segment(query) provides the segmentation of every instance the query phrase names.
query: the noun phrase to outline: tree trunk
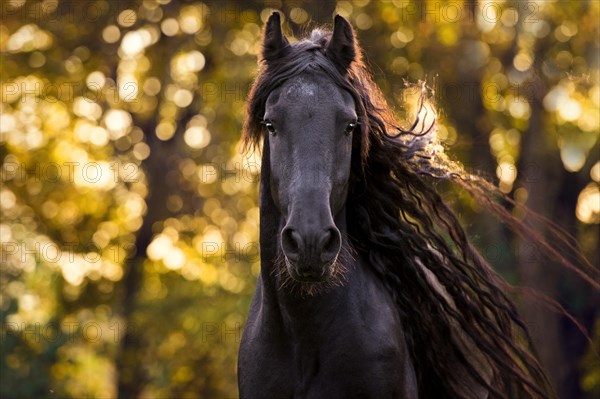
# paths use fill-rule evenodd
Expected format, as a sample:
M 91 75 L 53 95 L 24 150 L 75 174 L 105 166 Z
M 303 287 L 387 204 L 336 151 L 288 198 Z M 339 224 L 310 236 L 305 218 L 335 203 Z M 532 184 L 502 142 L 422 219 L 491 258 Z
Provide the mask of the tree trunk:
M 562 165 L 555 148 L 549 148 L 547 137 L 544 133 L 542 101 L 544 94 L 531 91 L 528 100 L 531 110 L 529 125 L 523 136 L 520 156 L 517 168 L 519 175 L 518 186 L 525 188 L 528 194 L 526 206 L 541 215 L 553 219 L 552 215 L 556 216 L 554 207 L 557 201 Z M 562 337 L 560 331 L 560 316 L 525 296 L 522 312 L 542 364 L 547 371 L 550 379 L 560 395 L 567 369 Z M 559 273 L 557 265 L 544 256 L 544 250 L 532 241 L 528 241 L 526 237 L 517 237 L 516 242 L 518 270 L 522 285 L 539 291 L 553 298 L 557 298 Z M 528 222 L 544 237 L 546 233 L 545 225 Z
M 146 200 L 147 209 L 142 226 L 138 232 L 135 243 L 135 249 L 124 278 L 123 289 L 123 318 L 126 324 L 126 332 L 122 340 L 116 362 L 118 373 L 118 398 L 123 399 L 132 399 L 138 397 L 145 380 L 142 357 L 142 338 L 138 327 L 134 321 L 134 314 L 136 307 L 137 297 L 142 286 L 144 262 L 146 258 L 146 250 L 151 241 L 154 234 L 152 229 L 154 224 L 167 216 L 166 205 L 168 190 L 164 188 L 167 178 L 168 169 L 165 154 L 172 152 L 174 139 L 163 143 L 155 137 L 153 123 L 146 123 L 143 129 L 146 133 L 147 142 L 151 149 L 149 157 L 142 163 L 142 167 L 146 174 L 149 194 Z
M 142 162 L 142 168 L 146 174 L 148 190 L 148 195 L 146 199 L 147 211 L 144 217 L 143 223 L 136 237 L 135 249 L 124 278 L 123 289 L 123 318 L 126 324 L 126 332 L 121 342 L 116 362 L 118 373 L 118 399 L 133 399 L 138 397 L 146 380 L 143 368 L 143 337 L 140 330 L 140 326 L 136 325 L 135 314 L 137 298 L 142 287 L 143 278 L 144 262 L 147 258 L 146 251 L 154 236 L 153 226 L 157 222 L 164 220 L 170 216 L 166 205 L 169 194 L 173 192 L 179 192 L 176 187 L 178 180 L 174 178 L 177 168 L 179 157 L 177 149 L 180 140 L 183 135 L 183 131 L 194 113 L 189 107 L 186 112 L 178 122 L 178 128 L 173 138 L 167 141 L 160 141 L 154 133 L 156 122 L 153 117 L 150 121 L 137 121 L 134 114 L 135 125 L 142 128 L 146 135 L 147 142 L 151 150 L 149 157 Z

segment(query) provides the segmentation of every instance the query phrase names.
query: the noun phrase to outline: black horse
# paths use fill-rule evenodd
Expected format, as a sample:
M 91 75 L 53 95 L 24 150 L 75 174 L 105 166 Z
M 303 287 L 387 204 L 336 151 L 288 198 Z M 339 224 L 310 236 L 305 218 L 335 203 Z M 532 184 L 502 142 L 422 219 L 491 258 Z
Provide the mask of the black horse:
M 455 181 L 506 221 L 511 216 L 488 197 L 498 191 L 485 181 L 472 177 L 448 159 L 435 141 L 435 124 L 427 122 L 431 108 L 423 102 L 421 116 L 408 131 L 398 128 L 386 104 L 365 67 L 350 24 L 337 15 L 332 32 L 315 29 L 309 38 L 291 45 L 281 30 L 279 14 L 274 13 L 266 24 L 260 73 L 250 94 L 244 137 L 247 146 L 263 144 L 260 195 L 260 231 L 261 271 L 239 353 L 239 389 L 241 398 L 439 398 L 550 397 L 554 394 L 527 341 L 527 333 L 511 301 L 505 295 L 503 282 L 471 246 L 457 219 L 433 187 L 438 180 Z

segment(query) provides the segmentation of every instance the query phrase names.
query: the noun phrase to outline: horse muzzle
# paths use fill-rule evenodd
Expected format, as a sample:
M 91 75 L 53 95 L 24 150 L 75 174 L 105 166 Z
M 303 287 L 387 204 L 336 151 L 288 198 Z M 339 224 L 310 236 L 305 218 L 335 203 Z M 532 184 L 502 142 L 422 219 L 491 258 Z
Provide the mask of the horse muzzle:
M 283 230 L 281 234 L 281 241 L 282 247 L 286 260 L 286 264 L 291 275 L 295 280 L 305 282 L 324 282 L 330 277 L 333 271 L 333 266 L 339 254 L 342 242 L 339 230 L 333 225 L 318 229 L 306 229 L 296 228 L 288 224 Z

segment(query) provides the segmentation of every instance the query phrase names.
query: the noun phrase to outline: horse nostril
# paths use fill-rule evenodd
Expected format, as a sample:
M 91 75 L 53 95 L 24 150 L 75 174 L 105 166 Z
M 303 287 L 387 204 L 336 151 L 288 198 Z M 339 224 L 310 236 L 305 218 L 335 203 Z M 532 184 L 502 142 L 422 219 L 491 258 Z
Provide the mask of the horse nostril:
M 331 229 L 330 229 L 325 232 L 321 238 L 321 248 L 324 250 L 331 246 L 333 243 L 334 238 L 334 234 Z
M 281 239 L 282 244 L 282 248 L 285 254 L 290 260 L 297 261 L 301 250 L 301 244 L 302 242 L 299 234 L 293 229 L 287 226 L 282 232 Z
M 321 260 L 325 262 L 329 262 L 337 256 L 341 247 L 341 236 L 339 232 L 336 228 L 330 228 L 324 232 L 320 240 L 321 256 Z

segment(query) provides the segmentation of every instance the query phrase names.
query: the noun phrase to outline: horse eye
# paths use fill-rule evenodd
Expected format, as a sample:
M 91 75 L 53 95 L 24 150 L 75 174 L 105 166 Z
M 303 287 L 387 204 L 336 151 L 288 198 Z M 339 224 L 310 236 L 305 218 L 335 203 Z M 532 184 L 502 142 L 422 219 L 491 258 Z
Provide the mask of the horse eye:
M 345 129 L 345 133 L 348 135 L 349 135 L 353 132 L 357 125 L 358 124 L 354 122 L 350 122 L 346 127 Z
M 274 134 L 275 133 L 275 129 L 274 125 L 270 122 L 266 121 L 264 124 L 267 130 L 270 134 Z

